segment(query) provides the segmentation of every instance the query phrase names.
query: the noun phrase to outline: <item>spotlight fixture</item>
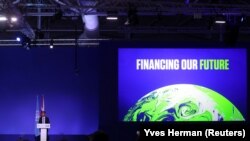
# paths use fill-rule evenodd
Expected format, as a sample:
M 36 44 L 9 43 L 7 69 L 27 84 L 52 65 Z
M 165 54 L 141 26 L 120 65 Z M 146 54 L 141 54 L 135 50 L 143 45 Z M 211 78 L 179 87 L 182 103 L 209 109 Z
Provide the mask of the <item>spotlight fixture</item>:
M 244 17 L 241 17 L 241 20 L 239 21 L 243 22 L 244 21 Z
M 4 25 L 6 29 L 7 28 L 11 28 L 13 27 L 17 24 L 18 18 L 15 16 L 8 16 L 5 14 L 0 14 L 0 21 L 1 25 Z
M 106 19 L 109 20 L 118 20 L 118 17 L 116 16 L 107 16 Z
M 244 23 L 242 22 L 246 21 L 246 17 L 243 13 L 240 17 L 240 23 Z
M 20 42 L 22 40 L 20 39 L 22 38 L 18 37 L 17 36 L 16 41 Z
M 0 22 L 7 21 L 8 20 L 6 16 L 0 16 Z
M 14 23 L 18 21 L 18 18 L 16 17 L 11 17 L 10 19 L 12 24 L 13 23 Z
M 50 49 L 53 49 L 54 47 L 54 40 L 52 38 L 50 41 L 50 46 L 49 44 Z
M 225 24 L 227 22 L 224 20 L 216 20 L 215 23 L 218 24 Z
M 118 16 L 116 15 L 118 15 L 117 11 L 108 11 L 107 13 L 106 20 L 110 20 L 113 21 L 118 20 Z
M 225 24 L 226 22 L 225 17 L 221 16 L 217 16 L 216 18 L 215 16 L 215 23 L 218 24 Z

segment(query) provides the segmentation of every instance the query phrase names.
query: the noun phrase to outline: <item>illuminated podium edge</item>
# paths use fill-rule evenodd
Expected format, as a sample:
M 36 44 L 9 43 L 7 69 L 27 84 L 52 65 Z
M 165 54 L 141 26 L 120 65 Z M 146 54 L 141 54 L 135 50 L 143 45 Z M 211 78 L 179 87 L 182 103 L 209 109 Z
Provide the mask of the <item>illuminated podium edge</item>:
M 42 124 L 37 124 L 37 128 L 42 129 L 49 129 L 50 128 L 50 124 L 46 124 L 40 123 Z
M 46 124 L 42 123 L 41 124 L 37 124 L 37 128 L 41 129 L 40 132 L 40 141 L 47 141 L 47 129 L 51 128 L 50 127 L 50 124 Z

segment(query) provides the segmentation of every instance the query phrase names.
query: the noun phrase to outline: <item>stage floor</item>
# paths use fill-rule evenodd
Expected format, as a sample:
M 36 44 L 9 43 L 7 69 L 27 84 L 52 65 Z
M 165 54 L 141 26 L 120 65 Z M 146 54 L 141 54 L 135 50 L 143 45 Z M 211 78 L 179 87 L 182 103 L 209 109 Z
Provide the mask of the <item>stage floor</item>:
M 88 136 L 86 135 L 50 135 L 49 141 L 88 141 Z M 35 139 L 34 135 L 0 135 L 0 141 L 35 141 Z

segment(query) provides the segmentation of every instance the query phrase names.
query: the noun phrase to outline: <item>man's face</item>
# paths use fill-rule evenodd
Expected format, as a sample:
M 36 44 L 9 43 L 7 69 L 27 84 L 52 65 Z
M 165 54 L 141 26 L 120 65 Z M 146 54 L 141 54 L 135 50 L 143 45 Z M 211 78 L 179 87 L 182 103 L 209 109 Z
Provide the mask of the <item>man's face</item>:
M 45 116 L 45 112 L 41 112 L 41 116 L 44 117 Z

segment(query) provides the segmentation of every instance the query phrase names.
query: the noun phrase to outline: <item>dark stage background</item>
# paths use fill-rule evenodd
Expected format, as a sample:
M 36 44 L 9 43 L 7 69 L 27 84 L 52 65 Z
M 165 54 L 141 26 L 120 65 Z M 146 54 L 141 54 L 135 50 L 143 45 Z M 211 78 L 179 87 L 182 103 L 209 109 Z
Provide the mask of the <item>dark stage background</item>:
M 51 123 L 50 135 L 86 135 L 98 130 L 98 77 L 98 52 L 97 48 L 78 48 L 78 61 L 77 63 L 79 70 L 77 74 L 75 70 L 75 49 L 71 47 L 59 47 L 53 50 L 46 48 L 32 48 L 29 50 L 19 47 L 4 47 L 0 49 L 0 104 L 1 110 L 0 119 L 1 123 L 0 134 L 8 134 L 19 135 L 34 134 L 35 128 L 36 95 L 45 95 L 45 106 L 48 117 L 49 116 Z

